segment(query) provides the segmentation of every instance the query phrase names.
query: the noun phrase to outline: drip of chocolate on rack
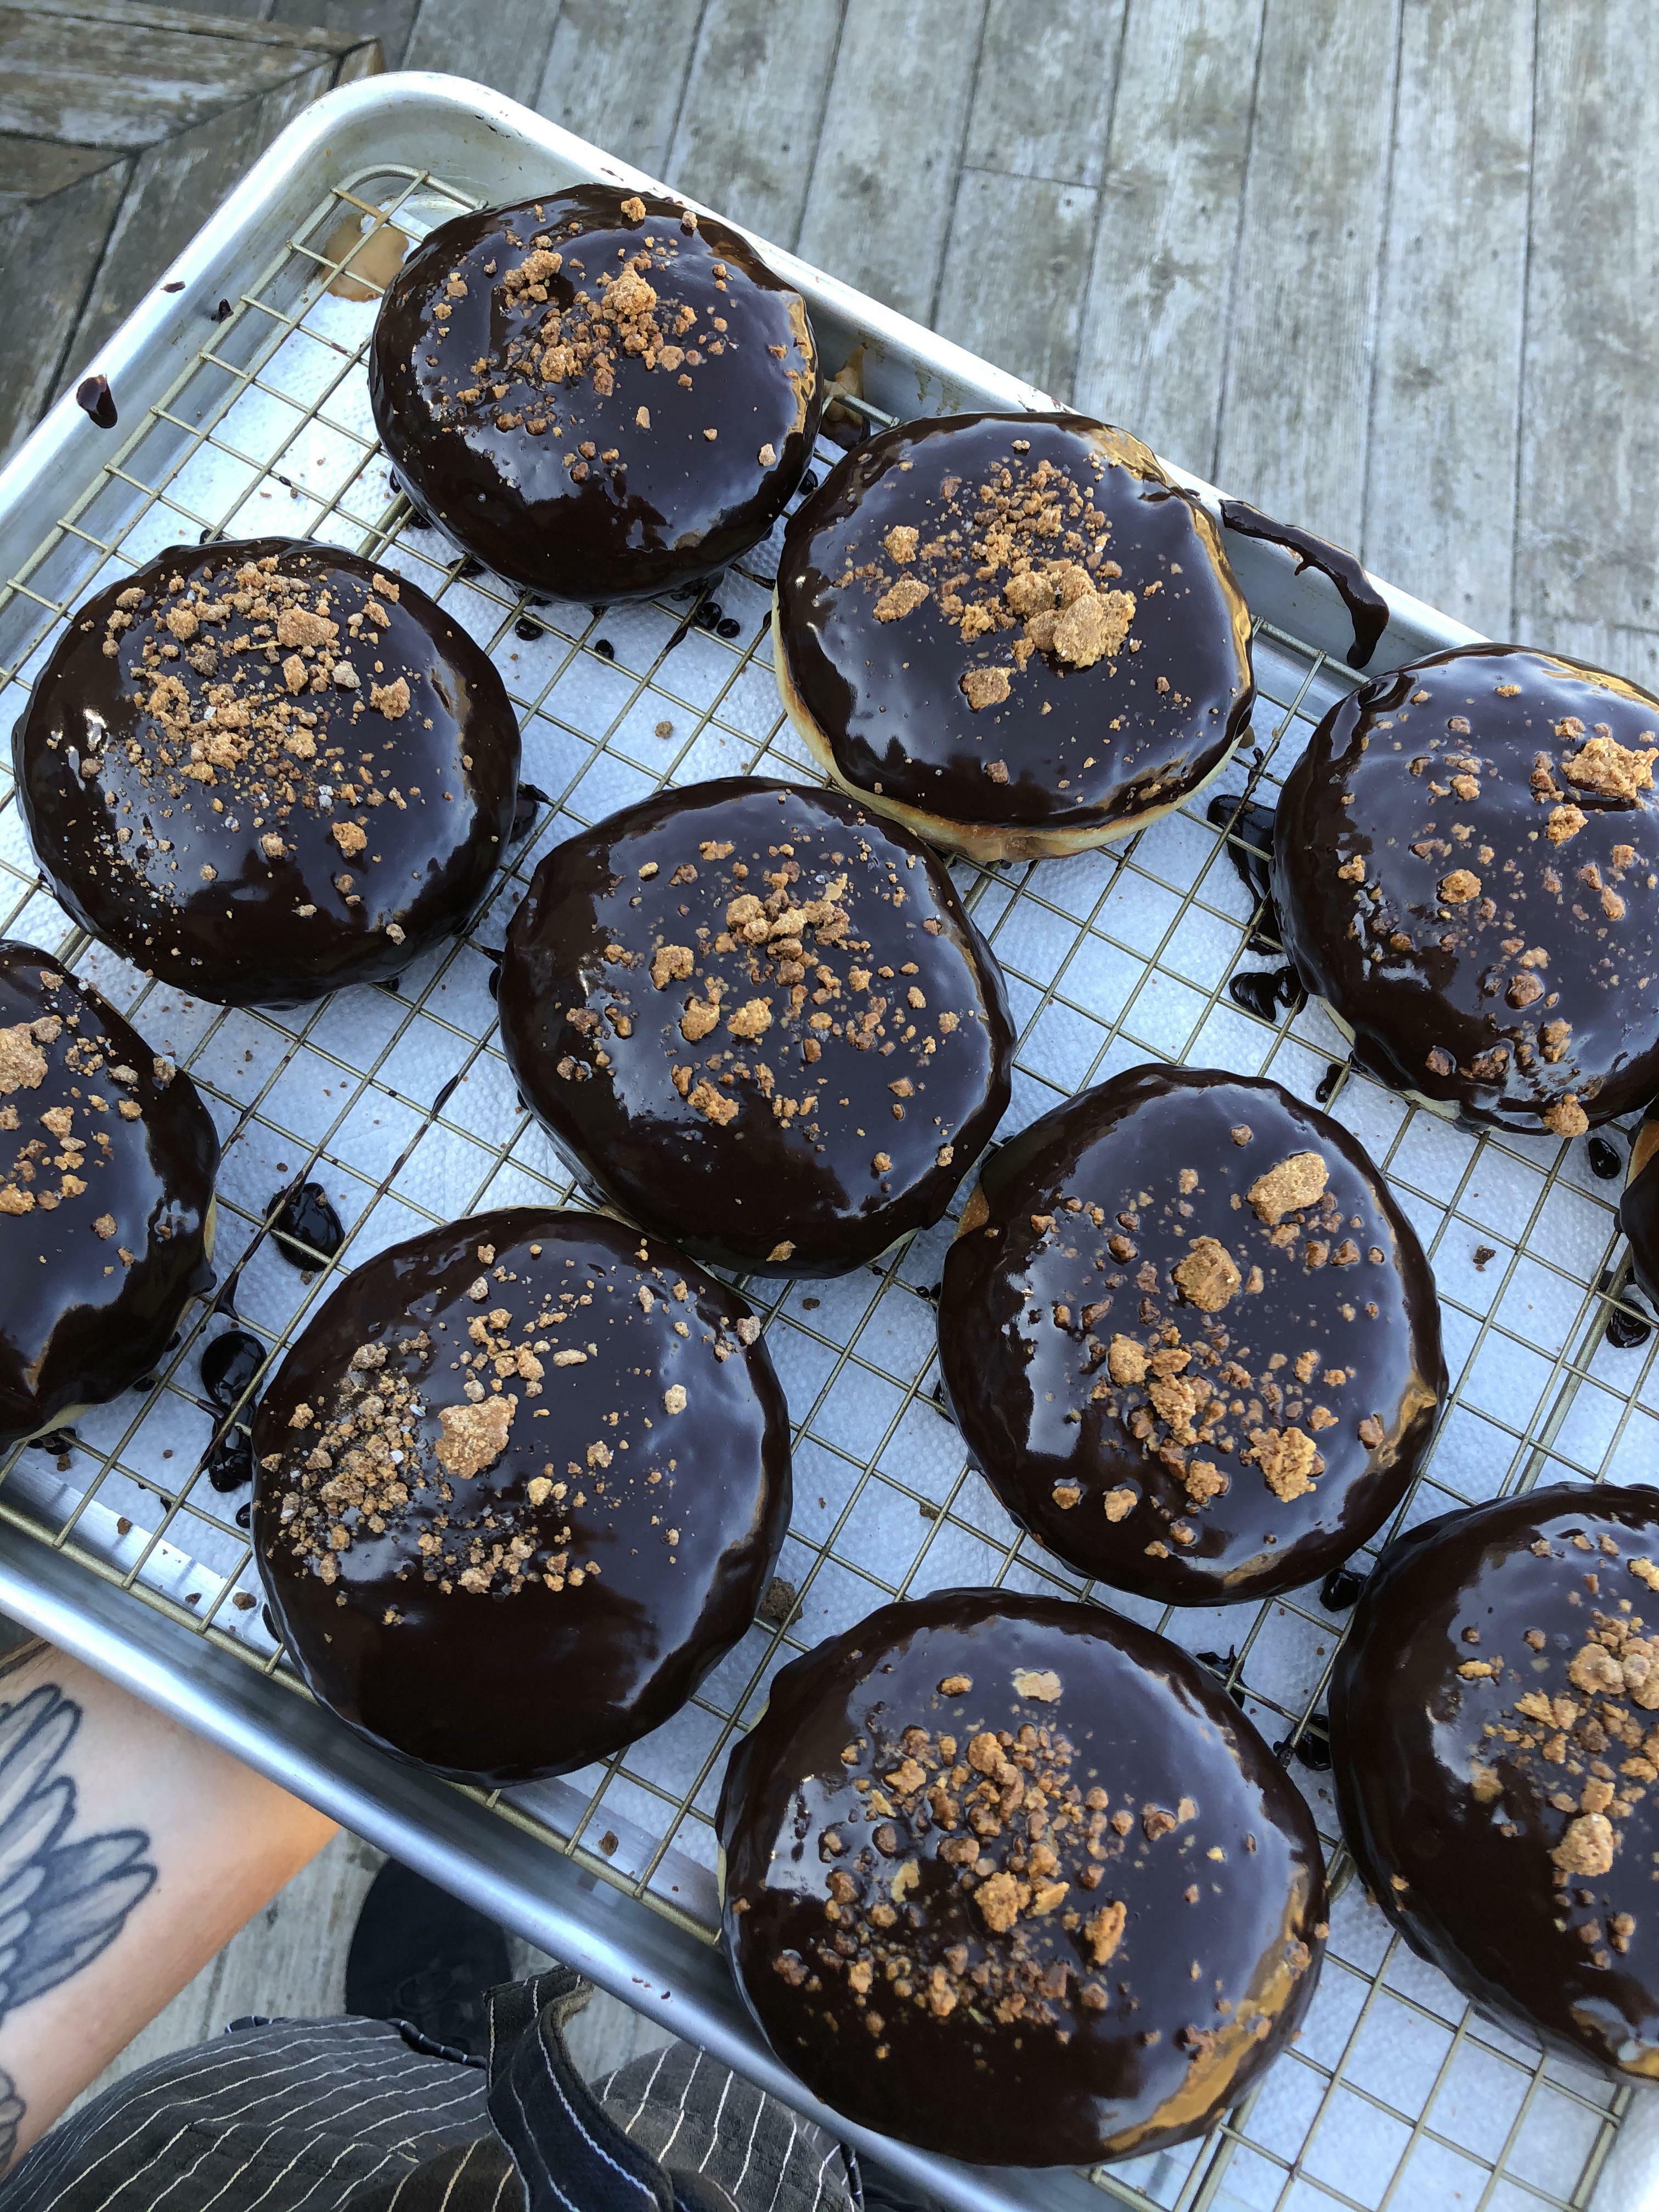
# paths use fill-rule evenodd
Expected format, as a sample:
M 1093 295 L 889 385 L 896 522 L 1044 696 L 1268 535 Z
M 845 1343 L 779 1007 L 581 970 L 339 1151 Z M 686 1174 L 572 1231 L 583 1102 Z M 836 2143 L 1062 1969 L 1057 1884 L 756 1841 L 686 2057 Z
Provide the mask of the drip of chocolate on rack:
M 552 804 L 548 794 L 536 785 L 521 782 L 518 787 L 514 814 L 509 830 L 509 842 L 516 842 L 528 834 L 535 821 L 538 807 Z
M 608 638 L 600 637 L 593 641 L 592 649 L 596 654 L 608 661 L 614 662 L 616 656 L 615 647 Z
M 546 634 L 546 626 L 534 617 L 526 614 L 518 618 L 514 625 L 514 634 L 520 641 L 527 642 L 534 641 Z
M 245 1329 L 231 1329 L 211 1340 L 201 1353 L 199 1370 L 203 1389 L 214 1406 L 222 1411 L 231 1411 L 246 1394 L 265 1358 L 265 1348 L 260 1340 Z
M 1279 920 L 1271 890 L 1271 866 L 1275 817 L 1273 809 L 1256 800 L 1242 800 L 1237 794 L 1219 793 L 1211 798 L 1205 811 L 1207 822 L 1224 833 L 1227 857 L 1258 908 L 1245 948 L 1257 953 L 1279 953 Z
M 1332 1763 L 1327 1722 L 1323 1715 L 1316 1713 L 1310 1716 L 1300 1735 L 1293 1741 L 1288 1737 L 1276 1741 L 1273 1746 L 1274 1756 L 1284 1765 L 1293 1756 L 1312 1771 L 1328 1771 Z
M 1243 971 L 1229 978 L 1228 991 L 1235 1004 L 1267 1023 L 1276 1024 L 1278 1010 L 1281 1007 L 1292 1013 L 1299 1011 L 1306 998 L 1295 968 L 1287 964 L 1273 969 Z
M 309 1180 L 267 1200 L 266 1211 L 279 1252 L 289 1262 L 303 1272 L 314 1272 L 320 1260 L 332 1259 L 345 1242 L 345 1231 L 334 1208 L 320 1185 Z
M 462 1079 L 461 1073 L 459 1071 L 447 1080 L 434 1097 L 428 1110 L 431 1117 L 439 1115 L 452 1096 Z
M 1238 1664 L 1239 1656 L 1236 1646 L 1231 1646 L 1224 1656 L 1214 1651 L 1201 1651 L 1196 1654 L 1199 1662 L 1223 1678 L 1226 1693 L 1236 1705 L 1242 1708 L 1245 1702 L 1245 1692 L 1242 1683 L 1236 1681 L 1227 1682 L 1226 1678 Z
M 1224 527 L 1240 535 L 1279 544 L 1294 554 L 1297 574 L 1312 566 L 1328 577 L 1340 595 L 1352 620 L 1353 641 L 1348 665 L 1357 669 L 1367 666 L 1390 618 L 1387 602 L 1370 583 L 1355 556 L 1301 527 L 1276 521 L 1245 502 L 1224 499 L 1220 507 Z
M 1610 1179 L 1620 1174 L 1623 1164 L 1617 1147 L 1602 1133 L 1592 1133 L 1587 1140 L 1588 1162 L 1594 1175 L 1603 1180 Z
M 1328 1611 L 1340 1612 L 1349 1610 L 1356 1602 L 1364 1586 L 1364 1577 L 1346 1567 L 1339 1567 L 1329 1571 L 1321 1586 L 1320 1602 Z
M 252 1437 L 249 1430 L 239 1420 L 230 1422 L 215 1439 L 202 1466 L 212 1489 L 226 1495 L 251 1486 L 253 1474 Z
M 31 1448 L 47 1451 L 56 1455 L 58 1472 L 66 1472 L 71 1464 L 71 1455 L 78 1446 L 78 1437 L 73 1428 L 62 1428 L 46 1431 L 27 1440 Z
M 76 393 L 76 402 L 96 428 L 106 430 L 116 427 L 118 418 L 115 402 L 106 377 L 100 374 L 85 378 L 77 386 Z
M 1343 1077 L 1347 1072 L 1351 1064 L 1347 1060 L 1330 1061 L 1316 1090 L 1316 1103 L 1322 1107 L 1329 1103 Z

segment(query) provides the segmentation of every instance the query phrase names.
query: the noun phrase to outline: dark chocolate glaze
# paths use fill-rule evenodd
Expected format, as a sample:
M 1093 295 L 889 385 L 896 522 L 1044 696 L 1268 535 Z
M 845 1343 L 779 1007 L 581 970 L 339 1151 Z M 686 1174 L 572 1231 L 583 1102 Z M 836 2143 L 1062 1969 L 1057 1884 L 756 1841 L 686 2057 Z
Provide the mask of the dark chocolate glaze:
M 848 2118 L 939 2153 L 979 2163 L 1053 2166 L 1144 2153 L 1199 2133 L 1246 2088 L 1295 2030 L 1313 1990 L 1325 1929 L 1323 1866 L 1310 1814 L 1258 1735 L 1197 1661 L 1159 1637 L 1097 1607 L 975 1589 L 888 1607 L 781 1670 L 762 1718 L 732 1753 L 719 1808 L 726 1944 L 748 2005 L 779 2057 Z M 974 1792 L 984 1775 L 993 1805 L 1018 1783 L 1027 1791 L 1018 1826 L 1048 1820 L 1022 1843 Z M 993 1929 L 995 1876 L 1024 1889 L 1012 1928 Z
M 1279 522 L 1245 502 L 1224 499 L 1220 505 L 1224 527 L 1240 535 L 1281 545 L 1294 555 L 1297 574 L 1311 566 L 1327 576 L 1339 592 L 1352 619 L 1353 640 L 1348 664 L 1355 669 L 1366 667 L 1389 621 L 1390 610 L 1385 599 L 1370 582 L 1355 555 L 1297 526 Z
M 1418 1239 L 1360 1145 L 1341 1126 L 1270 1082 L 1180 1067 L 1129 1070 L 1042 1117 L 988 1161 L 947 1259 L 938 1319 L 942 1372 L 963 1437 L 1013 1516 L 1074 1568 L 1158 1601 L 1200 1604 L 1257 1599 L 1320 1577 L 1376 1533 L 1401 1499 L 1425 1454 L 1446 1383 L 1435 1285 Z M 1270 1223 L 1248 1194 L 1280 1163 L 1311 1153 L 1328 1176 L 1319 1200 Z M 1191 1269 L 1218 1244 L 1232 1268 L 1231 1291 Z M 1144 1366 L 1162 1350 L 1171 1361 L 1167 1376 Z
M 781 676 L 828 745 L 836 775 L 850 786 L 948 823 L 1103 835 L 1179 800 L 1221 765 L 1247 725 L 1253 699 L 1249 616 L 1210 517 L 1181 494 L 1149 450 L 1127 434 L 1077 416 L 964 415 L 908 422 L 870 439 L 841 461 L 789 520 L 779 574 L 777 647 Z M 1099 589 L 1136 595 L 1128 645 L 1085 666 L 1037 649 L 1017 672 L 1012 649 L 1024 630 L 1018 617 L 966 643 L 940 601 L 951 578 L 926 547 L 962 530 L 962 584 L 969 598 L 988 588 L 972 580 L 977 488 L 1007 469 L 1021 482 L 1046 461 L 1092 501 L 1105 522 L 1078 531 L 1079 559 L 1105 538 Z M 998 666 L 1012 671 L 1005 701 L 972 708 L 960 685 L 968 672 Z M 874 612 L 899 578 L 929 580 L 928 598 L 895 620 Z M 916 528 L 922 552 L 901 565 L 884 549 L 894 526 Z M 1068 557 L 1059 535 L 1041 540 L 1045 553 Z
M 186 1300 L 211 1288 L 212 1197 L 220 1148 L 210 1116 L 189 1078 L 157 1056 L 111 1004 L 60 969 L 48 954 L 15 941 L 0 942 L 0 1238 L 7 1258 L 0 1295 L 0 1448 L 57 1425 L 75 1408 L 109 1400 L 147 1374 L 165 1351 Z M 58 1130 L 42 1124 L 45 1115 L 66 1117 Z
M 424 593 L 390 575 L 377 590 L 373 564 L 333 548 L 275 538 L 173 550 L 84 603 L 47 664 L 14 734 L 14 764 L 35 851 L 76 920 L 148 973 L 216 1003 L 297 1005 L 350 983 L 386 980 L 461 926 L 495 869 L 513 818 L 520 739 L 501 679 L 481 648 Z M 193 744 L 210 744 L 214 692 L 227 683 L 255 715 L 313 714 L 310 757 L 265 741 L 240 765 L 194 762 L 149 710 L 156 674 L 184 686 Z M 270 560 L 310 611 L 325 589 L 339 637 L 296 656 L 307 680 L 337 653 L 358 680 L 292 696 L 283 665 L 296 655 L 251 608 L 237 572 Z M 189 605 L 197 586 L 226 613 L 176 642 L 161 618 Z M 394 716 L 370 701 L 403 678 L 410 703 Z M 144 673 L 144 648 L 174 652 Z
M 1659 1490 L 1556 1486 L 1433 1519 L 1390 1547 L 1360 1598 L 1330 1683 L 1329 1724 L 1342 1828 L 1368 1887 L 1408 1942 L 1491 2016 L 1620 2078 L 1659 2078 L 1659 1802 L 1651 1783 L 1659 1672 Z M 1595 1632 L 1610 1620 L 1628 1637 L 1622 1666 Z M 1614 1801 L 1593 1819 L 1584 1815 L 1605 1796 Z M 1550 1701 L 1526 1713 L 1521 1699 Z
M 603 1216 L 517 1208 L 478 1216 L 394 1246 L 349 1274 L 311 1320 L 266 1389 L 255 1419 L 254 1552 L 271 1606 L 308 1686 L 324 1704 L 373 1741 L 451 1775 L 498 1785 L 561 1772 L 607 1756 L 669 1718 L 752 1621 L 788 1521 L 791 1492 L 786 1402 L 750 1307 L 671 1249 Z M 392 1404 L 404 1383 L 416 1395 L 402 1470 L 413 1495 L 384 1511 L 380 1531 L 359 1506 L 321 1505 L 321 1524 L 286 1504 L 300 1488 L 336 1478 L 301 1468 L 334 1420 L 354 1358 L 365 1346 L 386 1351 L 368 1384 Z M 471 1474 L 441 1462 L 445 1409 L 465 1407 L 463 1352 L 477 1361 L 472 1376 L 518 1399 L 499 1456 Z M 337 1512 L 350 1541 L 331 1551 L 313 1533 Z M 562 1324 L 532 1326 L 573 1293 L 579 1302 Z M 351 1457 L 335 1446 L 336 1471 L 349 1479 Z M 501 1547 L 526 1547 L 517 1572 Z M 482 1557 L 482 1586 L 461 1582 Z
M 820 410 L 816 349 L 803 299 L 736 234 L 708 218 L 688 231 L 678 203 L 596 184 L 450 221 L 413 252 L 385 294 L 370 355 L 370 391 L 380 436 L 413 502 L 497 573 L 532 589 L 575 600 L 607 602 L 650 592 L 715 573 L 763 538 L 781 514 L 810 458 Z M 562 381 L 544 382 L 540 365 L 580 317 L 579 294 L 601 307 L 601 286 L 644 253 L 651 264 L 638 277 L 655 289 L 654 327 L 686 356 L 665 366 L 655 346 L 625 351 L 615 323 L 597 312 L 578 339 L 607 333 L 605 371 L 568 366 Z M 544 275 L 540 301 L 506 281 L 526 264 L 538 235 L 562 256 L 562 266 Z
M 1000 974 L 937 858 L 908 833 L 842 794 L 738 777 L 660 794 L 613 816 L 546 855 L 509 927 L 499 995 L 502 1042 L 521 1092 L 552 1133 L 617 1205 L 706 1260 L 770 1274 L 834 1274 L 869 1261 L 901 1235 L 938 1220 L 1008 1102 L 1012 1036 Z M 733 936 L 729 911 L 741 897 L 753 899 L 757 943 Z M 749 1037 L 740 1026 L 764 1013 L 766 1024 Z M 719 1024 L 707 994 L 720 985 Z
M 1630 1243 L 1632 1267 L 1637 1280 L 1652 1302 L 1659 1303 L 1659 1109 L 1650 1109 L 1632 1139 L 1620 1209 L 1620 1224 Z
M 1353 1032 L 1356 1058 L 1384 1082 L 1450 1104 L 1468 1122 L 1569 1136 L 1648 1102 L 1659 1089 L 1659 816 L 1650 788 L 1623 796 L 1596 783 L 1609 744 L 1638 778 L 1659 746 L 1659 702 L 1628 683 L 1560 656 L 1495 644 L 1440 653 L 1370 681 L 1327 714 L 1285 786 L 1277 813 L 1273 883 L 1284 943 L 1305 981 Z

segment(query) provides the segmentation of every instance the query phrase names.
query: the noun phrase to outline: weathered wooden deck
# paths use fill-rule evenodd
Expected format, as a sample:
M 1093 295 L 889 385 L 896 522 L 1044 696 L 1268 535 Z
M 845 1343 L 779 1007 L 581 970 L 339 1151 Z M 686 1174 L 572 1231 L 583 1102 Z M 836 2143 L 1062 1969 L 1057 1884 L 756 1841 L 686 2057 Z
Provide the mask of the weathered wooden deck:
M 1480 628 L 1577 652 L 1650 683 L 1659 680 L 1656 558 L 1659 146 L 1650 126 L 1659 64 L 1659 9 L 1648 0 L 212 0 L 242 24 L 199 31 L 243 72 L 229 89 L 162 112 L 156 11 L 57 0 L 58 14 L 128 15 L 123 48 L 82 36 L 77 62 L 50 61 L 40 10 L 0 9 L 0 259 L 61 295 L 52 361 L 40 329 L 0 316 L 0 394 L 40 405 L 177 242 L 166 227 L 133 220 L 134 192 L 188 139 L 191 185 L 171 219 L 190 227 L 299 103 L 378 38 L 387 65 L 445 70 L 496 86 L 1085 409 L 1125 424 L 1230 490 L 1356 547 L 1373 569 Z M 324 1966 L 331 1881 L 320 1875 L 276 1919 L 312 1932 L 270 1966 L 287 2004 L 324 2001 L 298 1965 Z M 207 2027 L 214 1994 L 198 1989 L 175 2017 Z M 77 85 L 106 70 L 101 104 Z

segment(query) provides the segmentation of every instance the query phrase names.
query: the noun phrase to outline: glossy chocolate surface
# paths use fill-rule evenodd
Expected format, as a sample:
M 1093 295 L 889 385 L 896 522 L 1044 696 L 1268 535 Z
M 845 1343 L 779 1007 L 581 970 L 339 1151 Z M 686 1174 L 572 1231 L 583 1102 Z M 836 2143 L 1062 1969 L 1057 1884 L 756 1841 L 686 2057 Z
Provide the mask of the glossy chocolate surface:
M 502 577 L 559 597 L 605 603 L 713 574 L 765 537 L 809 461 L 820 411 L 816 350 L 803 300 L 734 233 L 668 200 L 588 184 L 535 201 L 461 216 L 435 230 L 410 257 L 385 295 L 370 358 L 371 395 L 379 434 L 414 503 Z
M 1054 2165 L 1141 2153 L 1199 2132 L 1255 2077 L 1297 2027 L 1316 1984 L 1325 1906 L 1322 1861 L 1310 1815 L 1259 1735 L 1197 1662 L 1165 1640 L 1100 1608 L 991 1590 L 955 1590 L 885 1607 L 782 1670 L 761 1720 L 732 1754 L 716 1821 L 724 1852 L 724 1938 L 748 2005 L 776 2053 L 817 2094 L 851 2119 L 939 2153 L 984 2164 Z
M 1630 1243 L 1633 1273 L 1650 1301 L 1659 1301 L 1659 1114 L 1650 1109 L 1632 1139 L 1620 1209 L 1620 1224 Z
M 210 1288 L 211 1205 L 220 1148 L 211 1120 L 191 1079 L 155 1054 L 110 1004 L 58 968 L 48 954 L 15 941 L 0 942 L 0 1447 L 53 1425 L 71 1409 L 111 1399 L 147 1373 L 160 1358 L 188 1299 Z
M 1270 1082 L 1184 1068 L 1151 1066 L 1129 1071 L 1043 1115 L 988 1162 L 947 1259 L 938 1316 L 942 1371 L 963 1436 L 1000 1498 L 1018 1520 L 1074 1568 L 1162 1602 L 1208 1604 L 1259 1598 L 1319 1577 L 1374 1534 L 1400 1502 L 1425 1454 L 1445 1382 L 1437 1294 L 1418 1239 L 1362 1148 L 1341 1126 Z
M 480 647 L 421 591 L 337 549 L 276 538 L 173 550 L 84 603 L 46 666 L 14 734 L 14 763 L 35 853 L 75 919 L 146 972 L 217 1004 L 297 1005 L 350 983 L 388 979 L 461 926 L 497 866 L 513 817 L 519 758 L 518 729 L 500 677 Z
M 1367 1886 L 1408 1942 L 1490 2015 L 1620 2076 L 1659 2077 L 1659 1801 L 1654 1790 L 1659 1733 L 1659 1490 L 1557 1486 L 1439 1517 L 1390 1547 L 1360 1599 L 1330 1684 L 1329 1727 L 1343 1829 Z
M 308 1685 L 324 1704 L 374 1742 L 447 1773 L 495 1784 L 555 1774 L 605 1757 L 667 1720 L 750 1625 L 770 1575 L 791 1506 L 785 1400 L 750 1308 L 669 1249 L 601 1216 L 519 1208 L 479 1216 L 395 1246 L 349 1275 L 307 1325 L 268 1388 L 255 1421 L 254 1550 L 274 1613 Z
M 1333 583 L 1348 611 L 1354 631 L 1348 664 L 1356 670 L 1367 665 L 1388 624 L 1390 611 L 1387 601 L 1370 582 L 1355 555 L 1297 526 L 1279 522 L 1244 501 L 1223 500 L 1220 510 L 1224 528 L 1238 534 L 1282 546 L 1295 556 L 1297 574 L 1313 566 Z
M 1000 974 L 937 859 L 915 838 L 842 794 L 737 777 L 662 793 L 615 815 L 546 855 L 510 926 L 498 997 L 503 1045 L 524 1096 L 550 1131 L 618 1205 L 702 1258 L 781 1275 L 837 1273 L 872 1259 L 902 1234 L 938 1220 L 1008 1103 L 1012 1038 Z
M 1327 714 L 1285 784 L 1278 811 L 1273 884 L 1285 947 L 1305 981 L 1353 1031 L 1355 1057 L 1384 1082 L 1452 1105 L 1467 1121 L 1568 1137 L 1649 1101 L 1659 1088 L 1659 817 L 1650 767 L 1659 750 L 1659 702 L 1622 680 L 1563 658 L 1513 647 L 1485 645 L 1437 655 L 1371 681 Z
M 778 578 L 779 645 L 788 678 L 848 784 L 951 823 L 1017 824 L 1043 832 L 1100 829 L 1175 803 L 1219 765 L 1247 725 L 1252 701 L 1248 615 L 1210 517 L 1180 494 L 1147 448 L 1126 434 L 1074 416 L 971 416 L 916 421 L 871 438 L 846 457 L 789 520 Z M 1062 564 L 1115 616 L 1118 642 L 1092 660 L 1068 659 L 1064 630 L 1048 648 L 1031 643 L 1022 589 Z M 1006 695 L 975 708 L 963 688 L 999 671 L 1006 672 Z M 1010 523 L 1004 510 L 1030 501 L 1024 519 Z M 1134 601 L 1123 633 L 1121 594 Z M 1086 633 L 1070 652 L 1093 651 Z M 1019 584 L 1007 564 L 1026 564 Z

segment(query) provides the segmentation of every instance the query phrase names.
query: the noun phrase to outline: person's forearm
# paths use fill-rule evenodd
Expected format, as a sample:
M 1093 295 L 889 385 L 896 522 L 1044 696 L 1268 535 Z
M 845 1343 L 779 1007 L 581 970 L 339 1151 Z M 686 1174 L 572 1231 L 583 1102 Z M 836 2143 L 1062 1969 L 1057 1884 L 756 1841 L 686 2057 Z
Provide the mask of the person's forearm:
M 333 1823 L 53 1648 L 37 1643 L 0 1653 L 0 2170 L 27 2147 L 126 2043 L 331 1836 Z

